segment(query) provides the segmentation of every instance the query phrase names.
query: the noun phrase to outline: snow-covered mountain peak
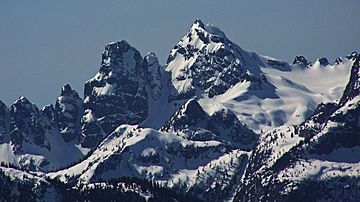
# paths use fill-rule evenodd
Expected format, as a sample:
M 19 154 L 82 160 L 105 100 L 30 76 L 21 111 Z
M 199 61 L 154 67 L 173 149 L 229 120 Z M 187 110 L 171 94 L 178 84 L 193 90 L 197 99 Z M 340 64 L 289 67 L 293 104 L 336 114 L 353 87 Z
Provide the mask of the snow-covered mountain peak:
M 98 72 L 94 77 L 85 83 L 84 88 L 84 110 L 85 112 L 82 125 L 83 142 L 88 142 L 87 147 L 94 147 L 102 140 L 104 132 L 109 135 L 118 125 L 126 123 L 129 124 L 137 124 L 145 120 L 148 114 L 148 94 L 146 86 L 147 82 L 147 65 L 143 65 L 143 59 L 139 51 L 123 40 L 111 43 L 105 46 L 105 50 L 102 55 L 102 63 Z M 91 120 L 85 117 L 93 117 Z M 92 139 L 90 142 L 86 138 Z M 85 121 L 92 120 L 89 122 Z
M 76 138 L 78 139 L 80 131 L 80 119 L 83 113 L 82 100 L 76 91 L 72 89 L 70 85 L 68 83 L 62 87 L 60 95 L 57 100 L 55 104 L 55 109 L 57 122 L 61 134 L 66 142 L 72 141 Z
M 201 20 L 202 19 L 196 19 L 193 23 L 191 27 L 191 29 L 194 29 L 199 28 L 204 29 L 205 25 Z
M 101 58 L 101 64 L 94 77 L 85 82 L 84 100 L 67 84 L 62 87 L 55 104 L 47 105 L 40 110 L 25 97 L 20 97 L 9 109 L 0 100 L 0 160 L 11 164 L 0 163 L 0 202 L 4 192 L 2 188 L 12 184 L 4 183 L 2 170 L 10 171 L 4 175 L 21 174 L 20 182 L 28 183 L 24 176 L 36 176 L 62 190 L 60 182 L 46 177 L 57 178 L 66 183 L 65 199 L 75 200 L 83 194 L 97 197 L 88 199 L 98 201 L 98 193 L 119 192 L 119 186 L 130 195 L 138 184 L 144 187 L 144 182 L 135 179 L 130 189 L 118 184 L 118 177 L 124 177 L 125 181 L 132 182 L 129 176 L 151 180 L 154 187 L 172 187 L 177 193 L 187 192 L 198 196 L 205 201 L 282 201 L 302 193 L 312 193 L 304 190 L 317 190 L 318 186 L 312 183 L 326 183 L 322 179 L 330 180 L 330 190 L 336 190 L 334 194 L 348 192 L 350 197 L 359 196 L 360 146 L 360 111 L 360 57 L 356 52 L 335 60 L 335 64 L 330 64 L 326 58 L 321 58 L 311 63 L 303 56 L 296 56 L 293 64 L 268 56 L 264 56 L 244 50 L 227 38 L 219 28 L 196 20 L 188 32 L 171 51 L 166 66 L 161 66 L 155 53 L 150 52 L 144 56 L 126 41 L 118 41 L 107 44 Z M 296 198 L 314 202 L 318 199 L 307 196 Z M 17 171 L 16 167 L 38 172 Z M 159 197 L 171 201 L 166 194 Z M 149 202 L 155 199 L 146 197 Z
M 204 141 L 215 140 L 233 144 L 233 146 L 246 150 L 252 148 L 257 138 L 257 135 L 240 122 L 234 113 L 227 109 L 223 109 L 216 112 L 210 116 L 210 115 L 206 113 L 196 99 L 191 99 L 184 103 L 180 108 L 160 130 L 163 131 L 181 133 L 180 135 L 192 140 Z
M 86 96 L 95 95 L 99 96 L 104 95 L 115 95 L 119 92 L 116 91 L 117 85 L 117 80 L 121 80 L 122 78 L 133 79 L 139 78 L 140 79 L 144 79 L 145 75 L 142 64 L 142 58 L 140 52 L 123 40 L 119 41 L 110 43 L 105 46 L 105 50 L 102 54 L 102 62 L 99 71 L 93 78 L 86 82 L 85 87 L 85 102 L 88 101 Z
M 210 46 L 207 51 L 211 52 L 215 51 L 222 46 L 226 46 L 230 44 L 227 43 L 231 43 L 226 37 L 224 32 L 218 27 L 214 25 L 210 24 L 204 24 L 200 19 L 196 19 L 190 28 L 188 32 L 180 41 L 177 46 L 183 47 L 187 47 L 192 46 L 193 49 L 201 49 L 205 46 L 207 46 L 210 44 L 218 44 L 216 47 Z M 180 52 L 181 52 L 185 51 L 181 49 Z
M 320 102 L 334 101 L 340 98 L 342 90 L 346 84 L 347 76 L 353 60 L 345 59 L 338 65 L 330 65 L 327 59 L 321 58 L 312 64 L 303 56 L 297 56 L 292 64 L 267 56 L 263 56 L 244 50 L 240 47 L 226 38 L 216 37 L 206 30 L 206 25 L 200 21 L 196 21 L 190 30 L 171 51 L 165 69 L 171 76 L 169 86 L 172 87 L 169 98 L 170 101 L 179 100 L 186 100 L 195 97 L 206 112 L 210 114 L 220 109 L 225 108 L 231 109 L 241 121 L 257 132 L 288 123 L 293 124 L 299 124 L 305 120 Z M 243 113 L 244 108 L 251 109 L 252 113 Z M 330 68 L 320 68 L 325 66 Z
M 158 59 L 155 53 L 154 52 L 151 52 L 147 53 L 144 57 L 144 59 L 150 67 L 152 65 L 155 63 L 159 63 L 158 60 Z
M 323 58 L 318 58 L 315 63 L 316 64 L 318 64 L 322 66 L 326 66 L 330 64 L 327 58 L 321 57 Z
M 286 201 L 298 200 L 313 201 L 340 201 L 347 200 L 351 201 L 360 194 L 358 188 L 360 165 L 359 153 L 360 121 L 360 104 L 359 57 L 354 61 L 345 61 L 344 64 L 351 63 L 352 67 L 347 86 L 339 103 L 332 102 L 318 105 L 313 114 L 298 126 L 283 126 L 275 129 L 263 135 L 252 153 L 245 176 L 234 201 L 252 201 L 261 198 L 265 201 L 275 201 L 279 199 Z M 330 68 L 321 68 L 309 69 L 306 71 L 332 71 L 342 69 L 329 67 Z M 262 190 L 275 190 L 270 192 Z M 357 187 L 352 189 L 349 187 Z
M 109 70 L 118 73 L 127 74 L 131 73 L 133 74 L 137 73 L 138 69 L 137 64 L 138 60 L 141 60 L 141 56 L 139 52 L 134 48 L 126 41 L 124 40 L 120 40 L 122 41 L 112 42 L 110 43 L 105 46 L 105 50 L 102 55 L 102 65 L 107 67 L 111 67 L 110 69 L 104 68 L 104 72 L 109 71 Z
M 10 134 L 11 140 L 14 146 L 14 152 L 20 152 L 25 151 L 23 147 L 25 143 L 29 142 L 36 145 L 49 149 L 49 145 L 46 141 L 45 136 L 45 131 L 43 119 L 42 114 L 39 110 L 36 105 L 32 104 L 26 97 L 21 97 L 12 104 L 10 108 L 11 121 L 10 130 L 11 128 Z
M 24 114 L 26 116 L 28 116 L 34 113 L 39 113 L 37 106 L 30 102 L 26 97 L 22 96 L 21 95 L 10 107 L 11 111 L 14 115 L 18 114 L 19 118 L 23 118 Z
M 190 33 L 192 34 L 196 34 L 198 37 L 202 37 L 203 36 L 207 38 L 207 40 L 211 40 L 211 37 L 215 36 L 220 37 L 224 39 L 226 38 L 225 33 L 218 27 L 214 25 L 207 23 L 209 24 L 204 24 L 200 19 L 196 19 L 192 25 L 190 29 Z
M 205 113 L 200 105 L 196 100 L 197 99 L 189 99 L 179 110 L 180 115 L 182 115 L 187 114 L 185 115 L 195 114 L 195 116 L 201 115 Z
M 258 55 L 245 51 L 225 37 L 225 34 L 218 28 L 212 25 L 205 25 L 201 21 L 197 20 L 192 26 L 190 30 L 171 51 L 166 66 L 166 71 L 171 72 L 171 84 L 176 89 L 172 94 L 174 99 L 179 99 L 190 98 L 196 94 L 211 97 L 221 94 L 237 83 L 245 80 L 254 83 L 259 83 L 261 72 L 259 68 L 263 63 Z
M 296 56 L 293 62 L 294 65 L 299 65 L 303 67 L 307 67 L 309 64 L 310 66 L 310 64 L 307 59 L 303 56 L 301 55 L 297 55 L 299 56 Z
M 199 127 L 203 127 L 201 128 L 207 127 L 203 124 L 208 120 L 208 116 L 206 113 L 195 99 L 190 99 L 184 104 L 180 107 L 180 108 L 160 130 L 165 131 L 178 131 L 191 129 L 195 129 Z
M 15 99 L 15 102 L 12 104 L 15 106 L 21 106 L 26 107 L 28 108 L 32 106 L 32 103 L 24 96 L 19 97 L 16 101 Z
M 353 51 L 353 52 L 345 57 L 348 59 L 355 60 L 358 56 L 358 55 L 357 51 Z
M 337 65 L 341 64 L 343 61 L 342 57 L 337 57 L 335 60 L 334 64 Z
M 62 88 L 60 94 L 60 96 L 64 96 L 75 97 L 79 97 L 77 92 L 71 88 L 72 87 L 68 84 L 65 84 Z
M 148 52 L 144 57 L 143 64 L 143 68 L 148 71 L 147 72 L 146 79 L 147 77 L 147 83 L 151 90 L 151 93 L 154 100 L 159 100 L 161 96 L 161 92 L 162 86 L 161 80 L 163 68 L 159 63 L 157 56 L 152 52 Z
M 356 58 L 351 69 L 351 73 L 349 81 L 346 87 L 342 97 L 339 102 L 339 104 L 343 104 L 347 102 L 360 95 L 360 55 L 356 55 Z

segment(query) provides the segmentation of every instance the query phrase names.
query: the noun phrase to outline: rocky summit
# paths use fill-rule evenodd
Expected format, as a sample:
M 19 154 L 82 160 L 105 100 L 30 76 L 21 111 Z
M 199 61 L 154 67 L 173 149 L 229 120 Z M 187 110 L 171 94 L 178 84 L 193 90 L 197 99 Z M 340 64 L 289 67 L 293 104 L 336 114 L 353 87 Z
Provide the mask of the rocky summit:
M 147 66 L 143 66 L 143 59 L 139 52 L 125 41 L 119 41 L 107 45 L 102 55 L 102 59 L 101 66 L 98 73 L 91 79 L 84 84 L 84 108 L 87 113 L 83 120 L 83 145 L 93 147 L 100 142 L 103 137 L 102 133 L 107 134 L 111 133 L 118 125 L 127 123 L 130 124 L 138 124 L 145 119 L 148 114 L 148 102 L 147 104 L 148 94 L 146 88 L 146 82 Z M 98 123 L 98 128 L 93 132 L 93 119 Z M 92 119 L 88 119 L 90 115 Z
M 187 32 L 171 50 L 166 64 L 161 64 L 153 51 L 143 55 L 125 40 L 108 43 L 102 53 L 100 68 L 93 68 L 94 76 L 84 83 L 84 93 L 79 95 L 69 84 L 64 85 L 54 103 L 39 108 L 26 98 L 21 97 L 8 107 L 0 101 L 0 201 L 21 201 L 25 195 L 28 201 L 265 201 L 358 201 L 360 194 L 360 63 L 360 57 L 357 52 L 330 60 L 323 57 L 311 62 L 299 54 L 291 63 L 245 50 L 228 38 L 220 28 L 197 19 L 190 26 Z
M 229 40 L 219 28 L 211 25 L 206 25 L 199 20 L 196 20 L 191 27 L 190 30 L 171 51 L 167 61 L 166 70 L 171 72 L 171 81 L 176 91 L 173 93 L 174 99 L 185 99 L 195 95 L 199 92 L 211 98 L 224 93 L 232 86 L 240 82 L 249 81 L 254 89 L 261 88 L 262 79 L 259 67 L 262 64 L 256 54 L 251 54 L 243 50 L 238 46 Z

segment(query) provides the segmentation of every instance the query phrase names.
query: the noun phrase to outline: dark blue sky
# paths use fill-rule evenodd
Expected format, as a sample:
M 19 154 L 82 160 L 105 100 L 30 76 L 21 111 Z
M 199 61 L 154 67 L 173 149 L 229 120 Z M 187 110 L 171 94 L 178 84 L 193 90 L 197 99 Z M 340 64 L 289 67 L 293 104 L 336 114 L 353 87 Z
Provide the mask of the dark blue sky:
M 24 95 L 40 107 L 46 104 L 53 103 L 57 97 L 63 84 L 70 83 L 82 96 L 84 82 L 93 76 L 98 70 L 102 51 L 106 43 L 113 41 L 125 39 L 143 54 L 153 50 L 164 65 L 170 50 L 188 30 L 194 19 L 199 18 L 206 23 L 211 23 L 220 27 L 230 39 L 245 49 L 291 62 L 296 54 L 301 54 L 311 60 L 321 57 L 327 57 L 331 62 L 338 56 L 343 56 L 355 50 L 359 51 L 360 43 L 359 37 L 360 33 L 360 0 L 339 1 L 325 0 L 319 0 L 291 1 L 287 0 L 261 1 L 236 0 L 232 1 L 207 1 L 203 0 L 185 1 L 154 0 L 150 1 L 92 1 L 88 0 L 48 1 L 22 1 L 0 1 L 0 100 L 9 105 L 18 97 Z

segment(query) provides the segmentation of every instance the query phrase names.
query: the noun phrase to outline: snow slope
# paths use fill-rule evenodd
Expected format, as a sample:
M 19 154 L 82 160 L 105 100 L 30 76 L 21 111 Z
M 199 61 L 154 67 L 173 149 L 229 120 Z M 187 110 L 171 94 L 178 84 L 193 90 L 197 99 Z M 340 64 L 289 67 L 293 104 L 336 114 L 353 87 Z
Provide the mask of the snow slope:
M 360 57 L 356 56 L 353 60 L 353 64 L 351 68 L 351 73 L 346 88 L 338 101 L 333 103 L 320 104 L 309 118 L 304 122 L 297 126 L 284 126 L 270 131 L 262 137 L 253 151 L 246 172 L 243 183 L 240 185 L 235 199 L 241 201 L 253 200 L 259 198 L 266 200 L 295 200 L 300 198 L 307 201 L 328 200 L 335 201 L 348 200 L 353 201 L 358 198 L 360 193 L 359 189 L 360 173 L 359 165 L 360 161 L 358 157 L 360 143 L 359 139 L 360 135 L 360 93 L 359 88 L 360 76 L 359 71 Z M 267 190 L 274 190 L 270 192 Z
M 220 199 L 231 197 L 235 190 L 243 173 L 251 150 L 258 136 L 237 121 L 233 114 L 229 113 L 220 114 L 208 117 L 195 100 L 189 100 L 171 118 L 160 131 L 149 128 L 142 128 L 138 126 L 124 125 L 119 126 L 113 133 L 108 136 L 90 156 L 83 161 L 67 169 L 47 174 L 53 178 L 58 178 L 64 182 L 69 183 L 86 184 L 127 176 L 143 178 L 155 181 L 165 186 L 174 187 L 187 191 L 205 199 L 209 199 L 216 196 Z M 194 110 L 194 106 L 204 116 L 190 115 Z M 242 137 L 241 141 L 231 139 L 232 135 Z M 234 124 L 234 127 L 227 128 L 226 124 Z M 199 119 L 195 123 L 193 118 Z M 217 195 L 220 191 L 223 195 Z M 190 135 L 190 131 L 195 132 Z M 197 192 L 200 188 L 201 192 Z
M 285 124 L 299 124 L 309 117 L 319 103 L 334 101 L 340 98 L 349 77 L 349 73 L 353 60 L 345 57 L 333 65 L 319 61 L 327 60 L 323 58 L 318 60 L 313 64 L 303 66 L 296 64 L 292 65 L 285 62 L 267 56 L 263 56 L 246 51 L 228 39 L 222 31 L 213 25 L 206 25 L 199 20 L 196 20 L 189 31 L 171 51 L 166 67 L 166 71 L 170 72 L 172 90 L 169 100 L 181 100 L 195 97 L 207 113 L 211 114 L 224 108 L 229 109 L 237 115 L 240 121 L 244 123 L 257 132 L 264 132 Z
M 61 95 L 57 101 L 56 109 L 51 105 L 46 106 L 40 110 L 37 107 L 24 97 L 21 97 L 17 100 L 11 106 L 9 111 L 3 104 L 5 115 L 3 120 L 0 147 L 0 161 L 14 164 L 17 166 L 31 170 L 36 170 L 47 171 L 62 168 L 72 163 L 81 159 L 87 151 L 82 148 L 79 144 L 79 134 L 75 133 L 76 127 L 75 123 L 68 120 L 74 120 L 78 118 L 78 113 L 75 107 L 76 103 L 70 102 L 71 98 L 67 98 L 66 95 Z

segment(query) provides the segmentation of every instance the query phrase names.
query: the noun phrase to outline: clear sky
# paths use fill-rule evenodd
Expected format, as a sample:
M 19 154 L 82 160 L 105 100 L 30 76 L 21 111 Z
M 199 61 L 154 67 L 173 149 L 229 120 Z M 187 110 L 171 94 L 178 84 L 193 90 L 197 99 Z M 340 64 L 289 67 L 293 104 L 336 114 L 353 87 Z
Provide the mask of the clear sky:
M 182 37 L 188 30 L 195 18 L 199 18 L 205 23 L 211 23 L 217 25 L 226 33 L 227 37 L 244 49 L 291 62 L 295 55 L 302 54 L 310 60 L 314 60 L 319 57 L 327 57 L 331 63 L 338 56 L 343 56 L 360 49 L 360 0 L 304 0 L 300 1 L 280 0 L 265 1 L 255 0 L 241 0 L 209 1 L 201 0 L 185 1 L 161 0 L 141 1 L 136 0 L 128 1 L 69 0 L 55 1 L 24 1 L 0 1 L 0 100 L 9 105 L 20 96 L 26 96 L 31 101 L 41 107 L 47 104 L 54 103 L 63 84 L 68 83 L 82 96 L 84 82 L 93 76 L 98 70 L 104 45 L 109 42 L 124 39 L 140 51 L 143 55 L 150 51 L 154 52 L 159 56 L 160 62 L 164 64 L 171 49 Z

